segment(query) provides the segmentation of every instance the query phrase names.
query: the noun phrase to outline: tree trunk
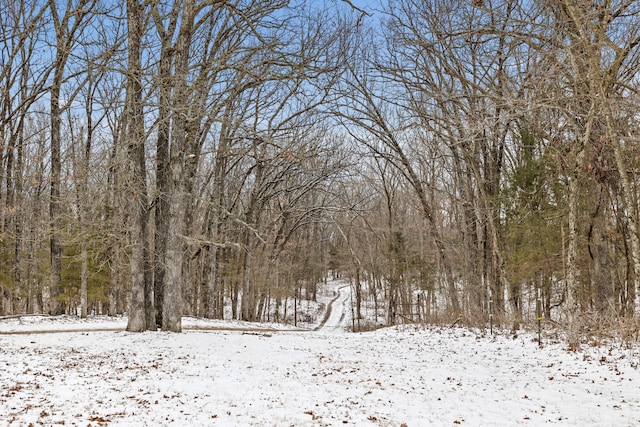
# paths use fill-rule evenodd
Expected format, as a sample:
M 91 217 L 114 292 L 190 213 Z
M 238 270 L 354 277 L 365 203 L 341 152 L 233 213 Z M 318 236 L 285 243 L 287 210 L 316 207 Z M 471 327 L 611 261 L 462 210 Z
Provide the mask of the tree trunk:
M 182 332 L 182 294 L 183 276 L 182 272 L 183 264 L 184 242 L 183 238 L 185 229 L 185 199 L 184 190 L 179 182 L 176 182 L 176 186 L 170 198 L 170 208 L 168 220 L 167 246 L 166 257 L 166 270 L 165 283 L 163 295 L 162 313 L 162 327 L 163 331 L 177 332 Z M 180 176 L 181 172 L 180 167 L 173 170 L 174 176 Z
M 125 107 L 125 127 L 126 131 L 122 138 L 127 141 L 127 149 L 129 168 L 129 177 L 127 198 L 129 202 L 130 258 L 131 296 L 129 305 L 127 331 L 139 332 L 155 328 L 155 318 L 152 305 L 148 269 L 148 206 L 146 182 L 144 115 L 142 95 L 141 41 L 143 32 L 142 23 L 142 6 L 138 0 L 127 0 L 127 13 L 129 46 L 128 48 L 129 72 L 127 84 L 127 103 Z
M 59 284 L 61 277 L 61 267 L 62 251 L 60 231 L 61 227 L 60 220 L 61 203 L 60 198 L 61 174 L 61 119 L 60 96 L 65 57 L 59 52 L 56 59 L 56 67 L 50 93 L 51 127 L 50 141 L 51 145 L 51 170 L 49 216 L 50 224 L 50 263 L 49 304 L 48 313 L 52 315 L 62 314 L 62 308 L 56 300 L 59 293 Z
M 154 282 L 153 286 L 154 292 L 155 322 L 157 327 L 161 327 L 163 323 L 163 307 L 166 267 L 167 238 L 169 209 L 168 198 L 171 191 L 171 181 L 169 161 L 170 106 L 171 88 L 171 68 L 173 53 L 169 46 L 170 40 L 163 40 L 158 74 L 159 88 L 158 127 L 156 149 L 156 189 L 155 212 L 155 235 L 154 240 L 155 244 L 154 259 Z
M 87 318 L 88 314 L 88 306 L 87 287 L 88 265 L 88 255 L 86 237 L 82 239 L 81 246 L 81 281 L 80 304 L 81 311 L 80 316 L 82 318 Z
M 579 331 L 580 331 L 578 319 L 579 311 L 580 285 L 577 262 L 578 256 L 578 221 L 577 217 L 578 209 L 578 193 L 579 189 L 578 180 L 578 174 L 576 171 L 570 178 L 569 184 L 568 205 L 568 235 L 567 258 L 566 297 L 566 306 L 569 346 L 574 349 L 579 346 Z
M 190 128 L 187 118 L 192 112 L 189 102 L 190 85 L 188 81 L 189 65 L 189 55 L 193 33 L 193 26 L 196 12 L 193 0 L 183 2 L 179 34 L 176 41 L 176 52 L 174 78 L 162 84 L 170 84 L 174 92 L 171 113 L 171 130 L 172 134 L 169 160 L 171 187 L 168 196 L 168 212 L 166 236 L 166 270 L 163 287 L 162 320 L 162 329 L 166 331 L 182 332 L 181 320 L 183 309 L 183 272 L 185 245 L 184 237 L 187 233 L 188 190 L 191 184 L 186 181 L 193 178 L 188 174 L 190 168 L 187 162 L 194 162 L 195 155 L 192 151 L 196 135 L 188 135 Z

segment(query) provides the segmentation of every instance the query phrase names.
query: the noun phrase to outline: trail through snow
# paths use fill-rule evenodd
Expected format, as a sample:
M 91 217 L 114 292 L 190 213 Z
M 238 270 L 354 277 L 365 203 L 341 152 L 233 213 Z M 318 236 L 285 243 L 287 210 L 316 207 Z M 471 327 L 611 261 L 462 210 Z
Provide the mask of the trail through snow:
M 327 312 L 323 322 L 314 329 L 315 331 L 330 332 L 344 331 L 348 326 L 346 321 L 347 319 L 347 305 L 350 294 L 349 295 L 350 286 L 339 283 L 334 290 L 336 296 L 332 299 L 327 308 Z
M 0 426 L 232 426 L 489 426 L 544 425 L 595 426 L 640 426 L 640 356 L 638 347 L 627 348 L 617 342 L 584 347 L 580 352 L 568 352 L 564 343 L 548 332 L 543 349 L 538 347 L 533 334 L 522 333 L 515 339 L 508 334 L 491 336 L 482 330 L 409 326 L 388 328 L 366 333 L 341 333 L 349 323 L 349 288 L 334 283 L 338 295 L 330 306 L 332 311 L 318 332 L 275 331 L 274 325 L 263 325 L 264 329 L 242 330 L 188 330 L 183 333 L 104 331 L 0 335 Z M 87 320 L 36 318 L 0 320 L 0 331 L 31 328 L 50 329 L 98 329 L 122 326 L 123 319 L 95 318 Z M 185 319 L 186 324 L 207 326 L 197 319 Z

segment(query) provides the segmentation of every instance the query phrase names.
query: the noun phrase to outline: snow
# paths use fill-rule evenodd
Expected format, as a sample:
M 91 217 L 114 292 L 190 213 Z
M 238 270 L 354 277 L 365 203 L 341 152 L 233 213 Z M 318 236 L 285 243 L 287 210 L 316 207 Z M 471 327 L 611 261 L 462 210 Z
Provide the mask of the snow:
M 300 330 L 273 325 L 249 325 L 236 322 L 215 322 L 185 318 L 186 331 L 181 334 L 160 332 L 130 333 L 122 331 L 127 320 L 97 317 L 84 321 L 72 318 L 30 317 L 0 320 L 0 425 L 133 426 L 447 426 L 525 425 L 626 426 L 640 425 L 640 356 L 638 347 L 628 348 L 617 342 L 583 347 L 579 352 L 569 352 L 565 343 L 548 332 L 540 349 L 532 333 L 488 335 L 487 331 L 464 328 L 401 326 L 364 333 L 347 333 L 349 287 L 341 287 L 325 323 L 316 330 Z M 45 329 L 58 333 L 36 332 Z

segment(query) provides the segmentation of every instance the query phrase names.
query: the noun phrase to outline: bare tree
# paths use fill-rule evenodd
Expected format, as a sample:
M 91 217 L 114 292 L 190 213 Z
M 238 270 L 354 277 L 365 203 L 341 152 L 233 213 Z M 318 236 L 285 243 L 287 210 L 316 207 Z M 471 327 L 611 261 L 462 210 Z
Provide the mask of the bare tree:
M 151 284 L 149 275 L 148 226 L 148 205 L 145 148 L 146 138 L 144 124 L 142 73 L 141 59 L 142 51 L 142 38 L 144 34 L 144 5 L 137 0 L 128 0 L 127 5 L 128 39 L 128 63 L 126 105 L 124 114 L 126 118 L 123 128 L 122 139 L 126 141 L 128 161 L 128 176 L 127 195 L 129 202 L 129 226 L 130 240 L 131 298 L 129 306 L 127 330 L 137 332 L 156 328 L 151 297 Z
M 51 189 L 50 208 L 51 234 L 50 241 L 51 263 L 51 277 L 50 288 L 51 296 L 49 314 L 58 314 L 60 309 L 56 301 L 62 266 L 62 249 L 60 231 L 62 226 L 60 221 L 61 215 L 61 196 L 60 192 L 61 180 L 61 120 L 64 109 L 68 108 L 73 101 L 77 92 L 71 93 L 68 98 L 61 104 L 61 90 L 66 78 L 67 62 L 87 21 L 92 16 L 95 0 L 68 0 L 61 13 L 57 2 L 50 0 L 48 3 L 56 38 L 54 66 L 51 87 L 49 92 L 50 100 L 51 128 Z
M 23 2 L 8 2 L 2 6 L 0 13 L 0 56 L 2 60 L 2 68 L 0 72 L 0 140 L 1 153 L 0 175 L 5 183 L 1 198 L 3 208 L 0 214 L 0 227 L 4 236 L 8 235 L 13 242 L 11 253 L 12 262 L 7 276 L 12 278 L 14 284 L 8 287 L 6 283 L 0 284 L 0 311 L 8 305 L 9 311 L 20 310 L 16 307 L 11 308 L 18 293 L 29 295 L 37 293 L 24 277 L 25 226 L 29 221 L 26 208 L 27 202 L 24 195 L 25 165 L 29 152 L 26 141 L 32 131 L 29 125 L 29 110 L 40 98 L 44 92 L 46 82 L 51 70 L 50 65 L 38 66 L 32 62 L 42 37 L 47 6 L 40 3 L 28 5 Z M 33 303 L 34 299 L 26 298 L 24 305 L 25 311 L 38 311 L 42 308 Z M 29 25 L 23 26 L 23 22 Z
M 395 97 L 384 92 L 371 75 L 373 68 L 371 62 L 365 62 L 365 68 L 351 67 L 350 72 L 350 78 L 346 85 L 343 95 L 345 100 L 350 100 L 347 104 L 341 105 L 337 113 L 343 118 L 353 138 L 371 149 L 371 151 L 387 161 L 403 175 L 415 193 L 420 205 L 423 215 L 433 228 L 433 235 L 438 251 L 448 289 L 448 298 L 452 313 L 460 314 L 460 305 L 450 258 L 447 257 L 446 243 L 435 217 L 435 209 L 428 196 L 428 187 L 417 171 L 415 164 L 407 151 L 404 138 L 398 124 L 393 118 L 389 116 L 390 106 L 387 101 Z M 352 125 L 359 126 L 359 131 L 353 131 Z M 371 45 L 363 41 L 362 46 Z
M 637 289 L 640 264 L 637 228 L 636 196 L 633 192 L 629 175 L 629 167 L 623 157 L 623 141 L 630 136 L 626 127 L 629 118 L 626 101 L 634 90 L 630 75 L 636 70 L 640 29 L 638 18 L 640 11 L 634 2 L 616 1 L 606 3 L 557 1 L 559 2 L 543 2 L 550 23 L 557 31 L 545 42 L 554 48 L 556 58 L 541 53 L 541 64 L 547 72 L 551 69 L 557 81 L 544 80 L 544 88 L 557 98 L 550 102 L 550 107 L 560 112 L 565 132 L 557 141 L 566 168 L 568 196 L 567 299 L 567 319 L 572 347 L 579 345 L 581 322 L 579 318 L 584 306 L 584 291 L 585 279 L 580 275 L 579 247 L 583 230 L 580 223 L 581 199 L 585 193 L 585 186 L 619 188 L 621 219 L 625 239 L 630 249 L 630 265 L 632 269 L 633 293 Z M 600 250 L 597 262 L 598 270 L 611 268 L 601 262 L 607 255 Z M 565 58 L 561 64 L 557 60 L 557 54 Z M 617 172 L 616 180 L 611 173 L 612 168 Z M 603 205 L 598 215 L 606 214 Z M 599 288 L 607 283 L 596 283 Z

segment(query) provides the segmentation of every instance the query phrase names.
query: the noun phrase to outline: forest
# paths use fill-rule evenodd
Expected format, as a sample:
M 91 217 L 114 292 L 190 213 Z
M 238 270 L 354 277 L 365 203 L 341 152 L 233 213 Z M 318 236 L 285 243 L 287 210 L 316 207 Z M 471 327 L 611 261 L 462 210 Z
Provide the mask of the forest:
M 586 331 L 605 330 L 637 337 L 640 272 L 639 208 L 640 2 L 632 0 L 323 0 L 86 0 L 2 0 L 0 10 L 0 316 L 35 313 L 128 315 L 128 331 L 182 331 L 181 316 L 281 321 L 286 301 L 316 298 L 317 287 L 330 276 L 350 279 L 356 316 L 371 306 L 384 324 L 459 322 L 480 326 L 493 322 L 515 330 L 540 318 L 567 331 L 574 342 Z

